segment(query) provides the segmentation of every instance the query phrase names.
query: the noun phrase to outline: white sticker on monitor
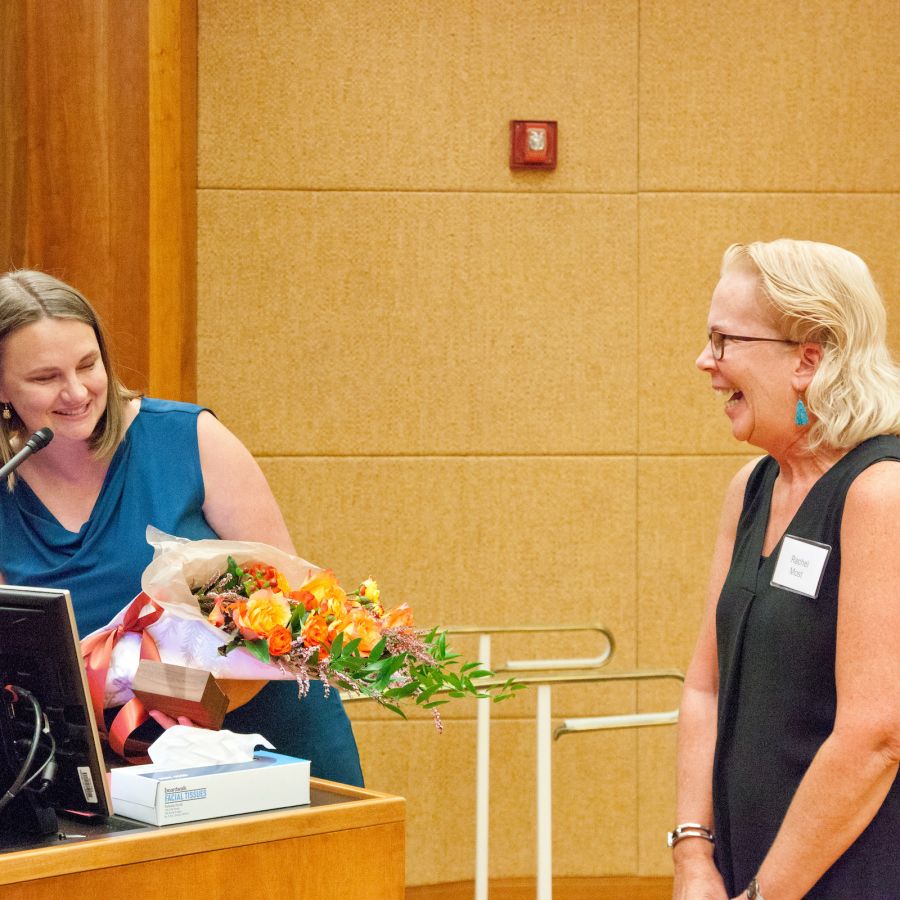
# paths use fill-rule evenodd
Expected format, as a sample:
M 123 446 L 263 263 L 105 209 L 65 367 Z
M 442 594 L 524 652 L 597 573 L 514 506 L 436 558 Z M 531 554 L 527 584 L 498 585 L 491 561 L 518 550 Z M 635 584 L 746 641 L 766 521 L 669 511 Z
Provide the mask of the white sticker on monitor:
M 771 584 L 778 587 L 813 598 L 817 598 L 825 566 L 831 549 L 829 545 L 785 535 L 776 564 Z
M 79 766 L 77 769 L 82 791 L 87 802 L 93 804 L 98 802 L 98 796 L 94 784 L 90 768 L 86 766 Z

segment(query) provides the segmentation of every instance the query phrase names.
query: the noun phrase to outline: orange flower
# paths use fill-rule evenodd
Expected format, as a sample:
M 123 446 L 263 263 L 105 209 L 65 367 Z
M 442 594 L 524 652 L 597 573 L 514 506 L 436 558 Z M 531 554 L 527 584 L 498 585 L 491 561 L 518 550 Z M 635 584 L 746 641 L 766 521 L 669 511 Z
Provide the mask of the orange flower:
M 292 638 L 291 632 L 288 628 L 281 626 L 276 626 L 268 636 L 268 646 L 270 655 L 274 657 L 288 654 L 291 648 Z
M 234 611 L 233 618 L 245 640 L 266 639 L 277 626 L 284 627 L 289 622 L 291 613 L 287 600 L 280 594 L 274 593 L 268 588 L 253 592 L 246 604 L 242 603 Z
M 317 607 L 317 601 L 314 594 L 307 590 L 298 590 L 296 591 L 291 591 L 289 594 L 290 599 L 302 604 L 307 611 L 311 611 Z
M 301 586 L 300 590 L 309 592 L 315 597 L 316 603 L 320 609 L 324 609 L 325 605 L 330 601 L 335 601 L 342 606 L 346 601 L 346 594 L 338 583 L 334 573 L 328 570 L 317 573 L 310 581 Z
M 383 620 L 383 627 L 390 628 L 413 628 L 413 616 L 412 611 L 408 604 L 405 603 L 400 606 L 393 608 L 386 613 Z
M 360 654 L 364 655 L 368 654 L 381 638 L 381 633 L 376 621 L 365 611 L 361 609 L 351 613 L 350 621 L 344 629 L 345 643 L 349 640 L 360 638 L 359 650 Z
M 323 616 L 314 613 L 308 616 L 303 625 L 301 630 L 301 634 L 306 644 L 317 644 L 328 647 L 328 624 Z

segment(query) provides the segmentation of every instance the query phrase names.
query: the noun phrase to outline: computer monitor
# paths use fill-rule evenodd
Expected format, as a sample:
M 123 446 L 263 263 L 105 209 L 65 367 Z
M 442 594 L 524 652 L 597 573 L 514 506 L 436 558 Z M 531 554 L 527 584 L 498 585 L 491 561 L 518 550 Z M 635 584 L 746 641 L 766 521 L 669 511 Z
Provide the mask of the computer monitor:
M 52 751 L 54 761 L 0 811 L 0 831 L 50 834 L 58 829 L 56 810 L 69 810 L 83 814 L 112 815 L 112 807 L 97 729 L 82 660 L 70 596 L 67 590 L 0 585 L 0 774 L 0 793 L 6 792 L 19 778 L 25 763 L 35 773 Z M 40 735 L 35 752 L 31 753 L 36 721 L 31 696 L 38 702 L 41 712 Z

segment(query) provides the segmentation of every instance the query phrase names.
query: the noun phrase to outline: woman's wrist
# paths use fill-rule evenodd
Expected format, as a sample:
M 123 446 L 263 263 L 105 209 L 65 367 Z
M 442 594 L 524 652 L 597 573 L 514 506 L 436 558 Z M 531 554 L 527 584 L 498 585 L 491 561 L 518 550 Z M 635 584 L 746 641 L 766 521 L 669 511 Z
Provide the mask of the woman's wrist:
M 703 863 L 714 866 L 713 857 L 713 846 L 710 842 L 700 839 L 686 839 L 679 842 L 672 849 L 673 864 L 676 869 L 686 866 L 691 866 L 699 863 Z

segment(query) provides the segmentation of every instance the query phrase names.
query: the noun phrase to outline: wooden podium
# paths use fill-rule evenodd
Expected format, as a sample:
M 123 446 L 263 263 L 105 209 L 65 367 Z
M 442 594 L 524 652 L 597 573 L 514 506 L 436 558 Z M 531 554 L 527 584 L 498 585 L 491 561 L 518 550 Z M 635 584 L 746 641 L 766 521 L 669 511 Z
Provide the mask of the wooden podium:
M 62 832 L 76 837 L 45 839 L 28 848 L 0 852 L 0 899 L 54 900 L 58 897 L 161 900 L 184 896 L 194 900 L 267 896 L 308 900 L 403 900 L 405 876 L 405 801 L 401 798 L 312 778 L 310 805 L 179 825 L 155 827 L 137 823 L 95 825 L 60 819 Z

